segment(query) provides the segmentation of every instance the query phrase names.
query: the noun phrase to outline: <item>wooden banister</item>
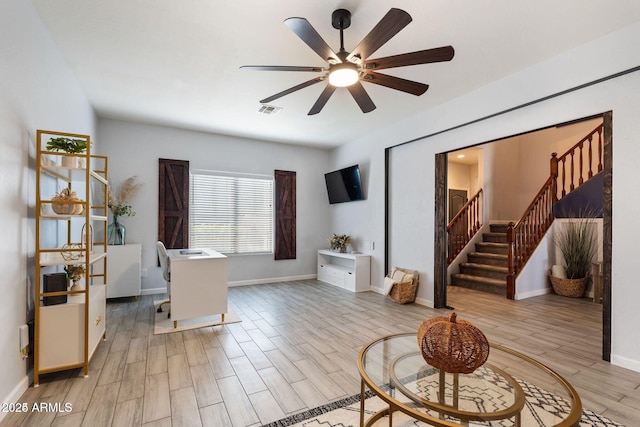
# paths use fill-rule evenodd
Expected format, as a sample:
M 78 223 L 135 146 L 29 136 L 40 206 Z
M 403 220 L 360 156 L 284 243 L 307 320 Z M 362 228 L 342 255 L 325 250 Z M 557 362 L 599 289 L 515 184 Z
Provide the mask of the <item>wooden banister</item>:
M 557 158 L 555 178 L 559 177 L 557 167 L 560 166 L 561 170 L 561 176 L 559 188 L 561 193 L 558 199 L 563 197 L 580 186 L 596 174 L 602 171 L 603 167 L 603 125 L 601 124 L 588 134 L 561 156 Z M 593 157 L 594 145 L 596 145 L 597 152 L 595 162 Z M 567 161 L 569 164 L 568 184 L 567 181 Z M 551 175 L 554 175 L 552 166 Z M 585 162 L 585 152 L 587 159 Z M 578 163 L 576 172 L 576 162 Z M 554 152 L 552 156 L 557 155 Z
M 553 192 L 555 181 L 554 177 L 550 176 L 534 198 L 519 221 L 515 225 L 512 221 L 507 228 L 508 258 L 507 291 L 507 298 L 512 299 L 515 297 L 515 279 L 530 257 L 550 226 L 554 219 L 552 209 L 555 202 Z
M 447 226 L 448 243 L 448 252 L 447 261 L 449 265 L 468 243 L 471 239 L 480 229 L 482 225 L 482 189 L 480 189 L 472 198 L 468 200 L 458 213 L 454 217 Z

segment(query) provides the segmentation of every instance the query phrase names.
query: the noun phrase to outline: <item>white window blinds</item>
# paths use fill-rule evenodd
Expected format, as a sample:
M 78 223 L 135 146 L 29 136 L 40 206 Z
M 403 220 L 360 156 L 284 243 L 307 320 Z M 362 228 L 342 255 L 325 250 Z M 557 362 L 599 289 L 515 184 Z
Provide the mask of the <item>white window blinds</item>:
M 190 247 L 195 248 L 200 247 L 211 248 L 219 252 L 228 254 L 273 253 L 273 178 L 268 176 L 246 175 L 235 175 L 206 171 L 193 171 L 191 175 L 190 196 Z

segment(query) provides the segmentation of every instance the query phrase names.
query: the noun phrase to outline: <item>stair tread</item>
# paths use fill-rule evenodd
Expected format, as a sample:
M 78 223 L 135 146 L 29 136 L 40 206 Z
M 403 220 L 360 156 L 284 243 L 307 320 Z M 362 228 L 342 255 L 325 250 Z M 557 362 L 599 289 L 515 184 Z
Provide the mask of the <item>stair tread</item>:
M 486 264 L 470 263 L 466 262 L 468 263 L 461 263 L 460 266 L 479 269 L 488 270 L 507 273 L 509 268 L 505 267 L 495 266 Z
M 491 232 L 487 232 L 483 233 L 483 235 L 494 236 L 504 236 L 508 233 L 504 232 L 499 232 L 489 231 Z
M 506 280 L 495 279 L 491 278 L 460 273 L 452 274 L 452 275 L 460 279 L 481 282 L 495 285 L 506 286 Z
M 508 243 L 489 242 L 477 242 L 476 245 L 487 245 L 497 247 L 508 247 Z
M 504 254 L 499 254 L 487 252 L 479 252 L 475 251 L 477 252 L 472 252 L 467 255 L 472 256 L 477 256 L 496 259 L 504 260 L 508 260 L 508 255 Z

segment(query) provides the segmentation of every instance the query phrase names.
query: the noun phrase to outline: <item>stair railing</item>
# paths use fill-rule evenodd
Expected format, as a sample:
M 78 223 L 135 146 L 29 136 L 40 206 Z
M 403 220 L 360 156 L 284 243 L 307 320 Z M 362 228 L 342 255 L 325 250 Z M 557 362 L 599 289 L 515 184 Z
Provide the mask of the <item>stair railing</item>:
M 552 153 L 552 162 L 556 161 L 555 172 L 556 182 L 560 171 L 560 185 L 558 186 L 560 191 L 559 199 L 563 197 L 568 193 L 574 190 L 593 177 L 595 168 L 597 174 L 603 170 L 603 123 L 588 134 L 565 153 L 556 159 L 557 153 Z M 552 163 L 551 170 L 551 175 L 554 176 L 554 167 Z M 593 157 L 595 151 L 597 151 L 595 160 Z M 585 160 L 587 169 L 585 172 Z
M 448 243 L 448 254 L 447 261 L 449 265 L 460 253 L 482 226 L 482 189 L 480 189 L 472 198 L 468 200 L 458 213 L 454 217 L 447 226 Z
M 508 258 L 507 291 L 507 299 L 514 299 L 515 295 L 515 279 L 533 253 L 539 242 L 541 241 L 554 219 L 552 211 L 553 205 L 555 201 L 555 178 L 549 177 L 525 212 L 521 219 L 515 224 L 511 221 L 507 228 Z
M 602 171 L 603 151 L 603 123 L 588 134 L 561 156 L 557 158 L 557 153 L 553 153 L 550 162 L 550 176 L 535 197 L 519 221 L 515 225 L 512 221 L 507 228 L 508 257 L 507 298 L 511 299 L 515 298 L 515 282 L 516 278 L 542 239 L 554 220 L 552 209 L 554 204 L 560 199 L 593 177 L 595 168 L 596 174 Z M 586 164 L 587 169 L 585 180 L 584 165 L 585 150 L 587 159 Z M 594 144 L 597 150 L 597 159 L 593 158 Z M 560 174 L 561 179 L 558 187 L 558 178 Z M 594 138 L 597 134 L 597 141 L 594 143 Z M 569 183 L 567 192 L 567 174 Z M 578 164 L 576 171 L 576 160 Z

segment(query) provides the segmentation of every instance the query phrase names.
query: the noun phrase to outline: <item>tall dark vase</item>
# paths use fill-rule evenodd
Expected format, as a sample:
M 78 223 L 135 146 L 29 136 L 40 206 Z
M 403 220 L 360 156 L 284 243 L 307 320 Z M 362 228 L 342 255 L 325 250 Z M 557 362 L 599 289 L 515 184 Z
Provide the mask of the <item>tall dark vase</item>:
M 112 222 L 108 226 L 108 245 L 125 245 L 126 232 L 126 228 L 123 224 L 119 222 L 118 216 L 114 216 Z

